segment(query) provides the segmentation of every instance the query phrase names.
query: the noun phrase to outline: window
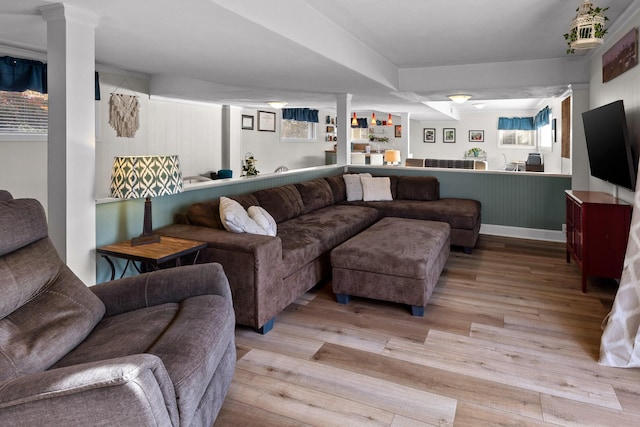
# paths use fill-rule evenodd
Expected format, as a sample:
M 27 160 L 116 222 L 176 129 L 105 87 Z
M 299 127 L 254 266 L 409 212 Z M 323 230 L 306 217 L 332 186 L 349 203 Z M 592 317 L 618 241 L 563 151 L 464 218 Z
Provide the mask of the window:
M 553 134 L 552 121 L 553 120 L 551 114 L 549 114 L 549 124 L 542 126 L 537 129 L 538 135 L 538 151 L 552 151 Z
M 33 91 L 28 90 L 24 92 L 10 92 L 0 91 L 0 134 L 9 135 L 46 135 L 48 131 L 48 95 Z
M 498 145 L 503 148 L 521 148 L 530 149 L 535 147 L 535 131 L 531 130 L 498 130 Z
M 281 134 L 282 139 L 314 141 L 316 138 L 316 123 L 293 120 L 282 120 L 282 136 Z

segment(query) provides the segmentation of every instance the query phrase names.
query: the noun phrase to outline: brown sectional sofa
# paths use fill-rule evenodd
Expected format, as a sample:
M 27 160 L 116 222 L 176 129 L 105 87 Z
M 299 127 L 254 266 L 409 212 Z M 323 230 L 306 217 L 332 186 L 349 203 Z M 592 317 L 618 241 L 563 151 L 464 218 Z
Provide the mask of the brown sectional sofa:
M 390 176 L 392 201 L 347 201 L 345 181 L 341 175 L 315 179 L 311 181 L 260 190 L 253 193 L 231 197 L 246 209 L 251 206 L 260 206 L 269 212 L 278 224 L 276 237 L 243 233 L 233 233 L 225 230 L 220 219 L 218 199 L 197 203 L 190 206 L 179 222 L 156 230 L 159 234 L 209 242 L 209 246 L 199 254 L 198 263 L 217 262 L 223 265 L 231 286 L 237 324 L 251 326 L 263 334 L 270 330 L 277 314 L 318 283 L 331 276 L 330 252 L 334 248 L 386 216 L 442 221 L 451 224 L 451 245 L 463 247 L 468 254 L 476 243 L 481 222 L 479 202 L 467 199 L 439 199 L 439 181 L 434 177 Z

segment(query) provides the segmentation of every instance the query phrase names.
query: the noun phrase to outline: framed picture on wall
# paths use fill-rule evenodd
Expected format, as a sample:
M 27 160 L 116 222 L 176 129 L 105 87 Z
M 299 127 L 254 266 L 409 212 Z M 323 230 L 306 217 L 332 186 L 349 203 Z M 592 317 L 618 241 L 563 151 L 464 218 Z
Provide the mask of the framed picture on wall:
M 248 115 L 242 115 L 242 129 L 247 130 L 253 130 L 254 128 L 254 116 Z
M 262 131 L 275 132 L 276 130 L 276 113 L 272 112 L 262 111 L 258 111 L 258 131 Z
M 484 131 L 482 130 L 470 130 L 469 133 L 469 142 L 484 142 Z
M 395 125 L 394 130 L 394 134 L 395 138 L 401 138 L 401 125 Z
M 443 131 L 443 142 L 446 143 L 455 143 L 455 139 L 456 129 L 454 128 L 444 128 Z
M 435 143 L 436 139 L 436 135 L 435 128 L 423 128 L 423 142 L 426 143 Z

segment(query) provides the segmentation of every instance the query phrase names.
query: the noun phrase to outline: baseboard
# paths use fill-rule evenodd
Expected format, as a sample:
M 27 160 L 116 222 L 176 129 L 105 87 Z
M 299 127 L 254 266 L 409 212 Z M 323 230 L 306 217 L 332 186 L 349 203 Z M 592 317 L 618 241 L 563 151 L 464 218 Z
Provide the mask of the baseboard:
M 498 225 L 486 224 L 481 224 L 480 234 L 519 238 L 537 240 L 560 242 L 566 242 L 566 237 L 563 231 L 536 229 Z

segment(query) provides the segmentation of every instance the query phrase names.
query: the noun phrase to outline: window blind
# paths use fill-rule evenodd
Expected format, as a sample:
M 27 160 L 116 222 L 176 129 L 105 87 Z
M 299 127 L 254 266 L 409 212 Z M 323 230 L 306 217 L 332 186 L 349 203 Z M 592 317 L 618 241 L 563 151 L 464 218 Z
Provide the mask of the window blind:
M 35 134 L 46 135 L 48 131 L 48 99 L 47 95 L 32 91 L 18 92 L 8 92 L 0 91 L 0 134 L 11 134 L 18 135 Z

